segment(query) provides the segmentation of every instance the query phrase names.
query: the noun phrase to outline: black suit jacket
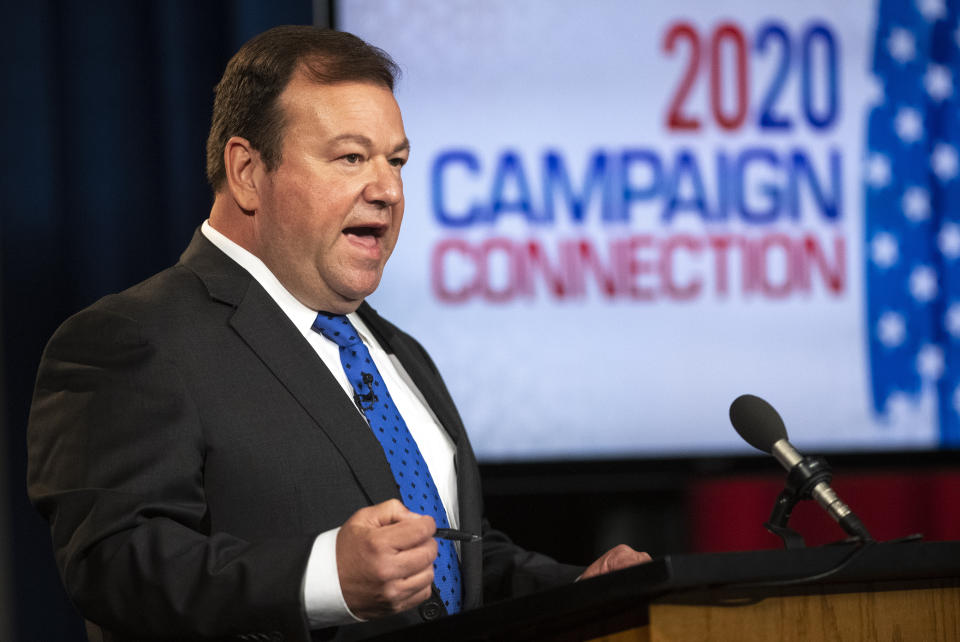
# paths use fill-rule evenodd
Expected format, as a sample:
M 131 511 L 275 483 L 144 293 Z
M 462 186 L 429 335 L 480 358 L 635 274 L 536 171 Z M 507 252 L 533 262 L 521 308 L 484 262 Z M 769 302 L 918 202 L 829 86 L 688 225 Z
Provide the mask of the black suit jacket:
M 28 431 L 28 491 L 38 510 L 50 520 L 55 555 L 68 593 L 87 621 L 91 636 L 111 639 L 225 637 L 269 633 L 274 639 L 309 640 L 300 597 L 304 570 L 315 535 L 342 524 L 356 509 L 399 496 L 389 466 L 375 437 L 316 353 L 257 281 L 198 233 L 177 265 L 122 293 L 109 296 L 66 321 L 49 342 L 41 363 Z M 574 579 L 579 570 L 520 549 L 483 521 L 479 472 L 466 432 L 436 367 L 419 343 L 363 305 L 358 312 L 384 348 L 397 357 L 455 443 L 462 529 L 484 533 L 484 543 L 461 546 L 465 607 Z M 352 638 L 424 620 L 443 610 L 438 601 L 381 621 L 312 633 L 317 638 Z

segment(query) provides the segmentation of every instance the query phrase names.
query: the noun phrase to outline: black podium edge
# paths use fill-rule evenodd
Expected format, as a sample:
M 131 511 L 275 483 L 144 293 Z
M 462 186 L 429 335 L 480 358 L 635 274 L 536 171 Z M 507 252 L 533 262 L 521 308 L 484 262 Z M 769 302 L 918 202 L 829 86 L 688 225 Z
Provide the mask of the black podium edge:
M 627 618 L 631 627 L 645 624 L 646 604 L 659 597 L 679 591 L 850 584 L 860 582 L 889 582 L 944 578 L 960 578 L 960 542 L 906 542 L 865 545 L 841 544 L 805 549 L 666 555 L 645 564 L 602 576 L 491 604 L 432 622 L 376 636 L 370 640 L 395 641 L 462 640 L 466 641 L 564 639 L 565 634 L 591 620 L 599 622 L 613 618 Z M 598 625 L 596 636 L 607 633 Z

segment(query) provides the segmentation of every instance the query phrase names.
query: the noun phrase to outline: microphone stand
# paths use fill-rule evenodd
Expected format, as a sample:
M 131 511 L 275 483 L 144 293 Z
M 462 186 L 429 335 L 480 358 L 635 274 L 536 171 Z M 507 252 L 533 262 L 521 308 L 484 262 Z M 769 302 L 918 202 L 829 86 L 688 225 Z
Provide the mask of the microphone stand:
M 766 529 L 783 540 L 786 549 L 799 549 L 805 547 L 805 541 L 798 532 L 787 526 L 793 509 L 799 501 L 814 499 L 811 492 L 820 482 L 828 485 L 832 479 L 832 469 L 822 457 L 804 457 L 789 470 L 784 489 L 776 500 L 768 522 L 763 524 Z M 872 539 L 861 524 L 862 533 L 855 536 L 861 539 Z

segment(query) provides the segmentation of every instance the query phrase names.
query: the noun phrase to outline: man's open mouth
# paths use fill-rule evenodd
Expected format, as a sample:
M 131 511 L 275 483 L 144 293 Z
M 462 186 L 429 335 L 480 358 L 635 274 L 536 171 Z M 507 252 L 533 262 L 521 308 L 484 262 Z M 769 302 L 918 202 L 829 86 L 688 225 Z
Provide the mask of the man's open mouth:
M 379 238 L 383 236 L 386 230 L 386 226 L 356 226 L 343 229 L 343 233 L 346 234 L 361 237 L 370 237 Z
M 385 233 L 388 227 L 384 226 L 373 226 L 353 226 L 345 228 L 342 232 L 354 243 L 362 247 L 372 250 L 378 247 L 379 240 Z

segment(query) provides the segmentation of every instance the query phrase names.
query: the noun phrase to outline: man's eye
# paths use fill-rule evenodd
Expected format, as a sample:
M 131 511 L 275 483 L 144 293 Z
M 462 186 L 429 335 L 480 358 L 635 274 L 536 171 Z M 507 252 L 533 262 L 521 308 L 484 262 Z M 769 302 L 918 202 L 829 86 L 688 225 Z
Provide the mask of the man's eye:
M 360 154 L 347 154 L 342 157 L 342 159 L 352 164 L 360 162 L 362 158 Z
M 398 167 L 403 167 L 406 163 L 406 159 L 402 158 L 394 158 L 389 161 L 393 166 L 400 168 Z

